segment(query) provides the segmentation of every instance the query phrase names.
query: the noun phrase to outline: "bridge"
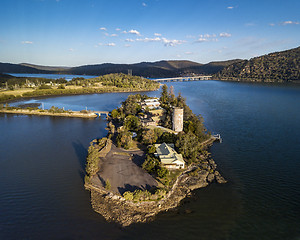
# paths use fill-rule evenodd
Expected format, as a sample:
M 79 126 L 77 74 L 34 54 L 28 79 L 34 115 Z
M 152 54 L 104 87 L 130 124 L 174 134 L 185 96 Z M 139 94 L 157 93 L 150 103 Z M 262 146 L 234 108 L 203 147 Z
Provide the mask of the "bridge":
M 181 81 L 179 82 L 186 81 L 194 81 L 209 80 L 213 77 L 209 75 L 205 76 L 201 75 L 201 76 L 185 77 L 181 77 L 167 78 L 163 78 L 155 79 L 152 81 L 163 82 L 176 82 Z
M 93 111 L 91 112 L 95 114 L 99 117 L 101 117 L 101 115 L 106 115 L 107 118 L 109 115 L 109 111 Z

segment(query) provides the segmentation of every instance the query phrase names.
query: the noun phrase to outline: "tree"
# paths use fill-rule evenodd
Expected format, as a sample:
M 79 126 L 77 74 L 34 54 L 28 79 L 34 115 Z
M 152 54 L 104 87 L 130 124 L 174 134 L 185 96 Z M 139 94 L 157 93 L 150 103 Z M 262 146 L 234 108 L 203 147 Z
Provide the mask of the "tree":
M 184 99 L 179 91 L 177 98 L 177 107 L 183 108 L 186 104 L 185 101 L 185 97 Z
M 129 149 L 132 145 L 133 144 L 132 141 L 132 137 L 131 133 L 127 130 L 125 129 L 121 129 L 123 130 L 118 130 L 118 133 L 116 141 L 118 147 L 122 147 L 126 149 Z
M 137 103 L 137 97 L 134 95 L 129 95 L 127 99 L 122 103 L 123 111 L 125 114 L 125 116 L 130 115 L 135 115 L 141 110 L 141 106 Z
M 155 143 L 157 139 L 157 135 L 156 135 L 154 130 L 152 129 L 148 129 L 147 131 L 147 129 L 143 131 L 142 141 L 145 145 L 149 145 Z
M 65 89 L 65 86 L 62 84 L 61 83 L 58 87 L 58 89 Z
M 119 113 L 117 109 L 113 109 L 111 112 L 111 116 L 114 120 L 115 119 L 119 117 Z
M 166 84 L 164 84 L 162 88 L 162 91 L 160 99 L 161 104 L 163 104 L 163 105 L 168 103 L 168 88 Z
M 157 175 L 159 178 L 163 178 L 167 176 L 168 172 L 168 170 L 164 167 L 160 167 L 157 171 Z
M 97 173 L 99 169 L 99 153 L 98 149 L 94 147 L 93 143 L 92 142 L 88 149 L 88 153 L 86 167 L 86 172 L 88 176 L 91 176 Z
M 199 140 L 195 134 L 189 131 L 190 132 L 186 133 L 182 132 L 178 134 L 178 138 L 175 144 L 179 151 L 178 152 L 182 154 L 184 158 L 188 159 L 188 163 L 195 162 L 202 149 L 201 144 L 199 141 Z
M 156 173 L 157 169 L 160 167 L 160 163 L 159 159 L 158 159 L 155 157 L 149 154 L 147 154 L 146 158 L 143 164 L 142 163 L 142 168 L 148 172 L 149 173 Z
M 140 119 L 137 117 L 132 115 L 128 115 L 125 119 L 124 123 L 124 127 L 129 130 L 133 131 L 137 131 L 139 128 L 141 124 Z

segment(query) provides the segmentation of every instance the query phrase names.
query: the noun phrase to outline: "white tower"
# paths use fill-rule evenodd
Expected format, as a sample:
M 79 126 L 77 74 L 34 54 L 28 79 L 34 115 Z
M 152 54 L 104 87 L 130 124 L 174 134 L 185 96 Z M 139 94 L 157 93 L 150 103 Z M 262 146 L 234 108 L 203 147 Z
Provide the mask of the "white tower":
M 177 132 L 179 132 L 183 131 L 183 108 L 174 107 L 173 110 L 173 114 L 172 121 L 173 125 L 172 129 Z

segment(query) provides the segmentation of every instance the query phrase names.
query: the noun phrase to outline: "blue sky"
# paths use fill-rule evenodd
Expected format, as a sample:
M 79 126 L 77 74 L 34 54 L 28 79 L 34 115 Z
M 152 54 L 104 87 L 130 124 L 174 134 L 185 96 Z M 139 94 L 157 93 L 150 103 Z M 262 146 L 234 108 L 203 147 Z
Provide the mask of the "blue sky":
M 300 46 L 300 0 L 148 0 L 1 0 L 0 31 L 0 62 L 19 63 L 24 62 L 43 65 L 60 66 L 75 66 L 110 62 L 115 63 L 135 63 L 143 61 L 174 60 L 189 60 L 202 63 L 239 58 L 246 59 L 276 51 L 284 50 Z

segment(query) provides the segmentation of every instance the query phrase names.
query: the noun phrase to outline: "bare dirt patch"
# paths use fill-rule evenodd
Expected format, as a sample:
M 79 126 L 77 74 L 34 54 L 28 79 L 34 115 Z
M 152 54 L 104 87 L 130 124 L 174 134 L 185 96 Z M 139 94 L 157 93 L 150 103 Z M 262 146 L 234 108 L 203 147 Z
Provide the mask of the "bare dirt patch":
M 132 151 L 126 151 L 118 148 L 113 144 L 110 152 L 106 156 L 101 158 L 100 165 L 100 171 L 92 179 L 93 184 L 100 186 L 105 187 L 105 182 L 108 180 L 111 186 L 110 191 L 120 194 L 122 194 L 126 191 L 133 191 L 136 189 L 149 190 L 152 188 L 157 186 L 157 183 L 155 179 L 139 166 L 143 160 L 144 156 L 144 152 L 140 150 Z

